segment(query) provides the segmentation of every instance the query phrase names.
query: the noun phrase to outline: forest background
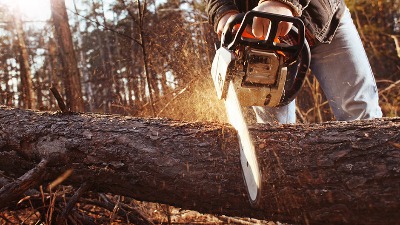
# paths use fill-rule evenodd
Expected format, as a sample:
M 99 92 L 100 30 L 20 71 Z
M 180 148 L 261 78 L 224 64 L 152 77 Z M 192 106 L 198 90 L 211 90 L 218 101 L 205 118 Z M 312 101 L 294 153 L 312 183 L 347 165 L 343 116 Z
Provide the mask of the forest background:
M 224 112 L 221 102 L 216 99 L 210 76 L 210 66 L 213 58 L 216 36 L 207 21 L 204 2 L 197 0 L 182 1 L 178 0 L 142 0 L 138 1 L 118 0 L 55 0 L 36 9 L 34 5 L 30 6 L 37 16 L 29 16 L 25 1 L 20 1 L 0 0 L 0 104 L 15 107 L 54 111 L 59 109 L 50 87 L 56 87 L 73 111 L 118 114 L 136 116 L 167 117 L 182 120 L 225 121 Z M 363 42 L 378 84 L 381 104 L 385 117 L 398 116 L 400 112 L 399 103 L 400 56 L 398 42 L 400 31 L 400 0 L 347 0 L 347 4 L 350 9 Z M 321 122 L 334 119 L 317 81 L 309 75 L 298 99 L 297 113 L 300 122 Z
M 214 43 L 217 39 L 207 19 L 204 2 L 199 0 L 139 0 L 135 1 L 121 0 L 41 0 L 34 1 L 23 0 L 0 0 L 0 104 L 18 108 L 55 111 L 60 109 L 50 88 L 55 88 L 60 92 L 68 107 L 74 111 L 147 117 L 165 117 L 187 121 L 211 121 L 226 122 L 225 114 L 222 102 L 217 100 L 210 74 L 210 68 L 214 53 Z M 400 27 L 400 0 L 346 0 L 347 4 L 350 9 L 369 58 L 379 89 L 380 103 L 385 117 L 394 117 L 400 115 L 400 51 L 399 47 Z M 297 100 L 297 113 L 299 122 L 308 123 L 328 121 L 335 119 L 315 77 L 309 75 Z M 161 211 L 166 212 L 169 224 L 171 221 L 171 207 L 163 206 Z M 9 214 L 0 214 L 4 220 L 18 220 L 16 215 Z M 151 208 L 154 212 L 161 207 L 141 204 L 142 208 Z M 120 196 L 109 196 L 116 201 Z M 47 2 L 41 6 L 34 2 Z

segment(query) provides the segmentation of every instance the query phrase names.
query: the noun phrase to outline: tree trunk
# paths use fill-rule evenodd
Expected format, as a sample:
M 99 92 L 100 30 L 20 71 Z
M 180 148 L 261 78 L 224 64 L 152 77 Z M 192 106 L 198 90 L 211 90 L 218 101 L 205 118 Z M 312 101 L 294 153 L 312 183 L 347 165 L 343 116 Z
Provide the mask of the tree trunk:
M 22 22 L 20 16 L 21 13 L 17 10 L 14 15 L 14 22 L 17 34 L 18 40 L 18 47 L 20 56 L 19 59 L 20 68 L 21 88 L 21 98 L 22 104 L 25 109 L 36 109 L 36 98 L 33 86 L 32 76 L 30 67 L 28 50 L 26 44 L 25 37 L 25 33 L 23 29 Z
M 106 91 L 106 113 L 113 113 L 113 102 L 116 98 L 116 94 L 115 89 L 116 86 L 115 77 L 117 75 L 114 64 L 113 57 L 112 47 L 111 46 L 112 44 L 110 40 L 110 35 L 112 34 L 106 30 L 105 29 L 103 36 L 104 34 L 104 47 L 105 51 L 104 54 L 104 61 L 106 65 L 107 70 L 106 73 L 106 82 L 107 86 L 105 87 Z M 105 14 L 104 8 L 104 4 L 103 0 L 100 1 L 100 5 L 101 11 L 100 16 L 103 19 L 102 24 L 107 27 L 111 27 L 111 26 L 107 21 Z
M 55 87 L 57 88 L 60 93 L 61 94 L 65 92 L 59 88 L 61 85 L 59 75 L 60 75 L 59 71 L 60 71 L 59 65 L 57 62 L 58 48 L 57 44 L 54 40 L 50 39 L 48 45 L 48 57 L 49 65 L 48 63 L 49 69 L 49 78 L 50 86 Z M 49 99 L 49 108 L 52 109 L 58 108 L 56 106 L 56 102 L 54 96 L 50 94 Z
M 130 72 L 131 90 L 131 94 L 133 91 L 133 96 L 134 97 L 129 100 L 133 100 L 130 105 L 134 108 L 136 112 L 139 105 L 145 98 L 145 89 L 141 82 L 142 80 L 142 65 L 138 65 L 142 63 L 140 60 L 139 53 L 138 45 L 134 39 L 132 39 L 131 44 L 131 64 L 129 65 L 131 69 Z M 135 31 L 135 24 L 132 20 L 132 32 Z
M 78 47 L 77 45 L 78 51 L 78 62 L 80 62 L 81 67 L 81 71 L 83 83 L 82 82 L 83 89 L 82 89 L 84 93 L 83 94 L 86 98 L 87 111 L 92 112 L 94 111 L 93 91 L 92 82 L 90 79 L 90 75 L 88 70 L 88 66 L 86 54 L 84 49 L 83 48 L 83 37 L 85 36 L 85 32 L 87 32 L 88 31 L 83 31 L 81 30 L 81 26 L 82 22 L 80 16 L 82 12 L 78 10 L 76 2 L 76 0 L 73 0 L 73 2 L 75 13 L 74 13 L 76 24 L 75 24 L 77 32 L 78 32 Z
M 74 111 L 84 111 L 84 104 L 81 87 L 80 75 L 73 45 L 72 37 L 70 29 L 68 22 L 68 17 L 66 9 L 64 0 L 51 0 L 52 19 L 54 24 L 55 37 L 56 37 L 58 44 L 60 48 L 60 56 L 63 68 L 63 78 L 65 89 L 67 107 Z
M 12 106 L 13 104 L 13 96 L 12 85 L 9 84 L 9 82 L 12 78 L 12 75 L 10 74 L 9 67 L 5 66 L 7 67 L 4 67 L 4 73 L 2 79 L 4 83 L 5 87 L 5 89 L 3 93 L 2 100 L 1 104 L 3 104 L 7 106 Z
M 235 131 L 227 124 L 207 123 L 190 123 L 161 119 L 147 119 L 106 115 L 40 113 L 2 107 L 0 111 L 0 169 L 8 177 L 21 177 L 42 160 L 48 161 L 44 180 L 50 181 L 71 167 L 74 172 L 65 182 L 78 187 L 85 181 L 94 185 L 92 191 L 107 192 L 132 197 L 141 200 L 164 203 L 202 212 L 274 220 L 299 224 L 400 224 L 400 154 L 400 118 L 349 122 L 333 122 L 320 124 L 272 125 L 253 125 L 251 129 L 263 177 L 262 202 L 258 208 L 253 208 L 249 205 L 241 173 L 238 142 Z
M 133 30 L 137 29 L 139 36 L 139 40 L 132 40 L 137 43 L 141 48 L 143 62 L 143 66 L 145 77 L 145 82 L 144 82 L 146 86 L 143 90 L 146 97 L 148 93 L 149 102 L 151 111 L 151 115 L 156 116 L 156 113 L 154 103 L 153 90 L 151 85 L 152 81 L 151 82 L 150 67 L 149 69 L 150 63 L 150 59 L 147 52 L 148 51 L 147 46 L 147 35 L 145 35 L 145 29 L 144 25 L 145 15 L 147 8 L 147 4 L 146 0 L 143 3 L 143 7 L 140 0 L 137 1 L 137 10 L 138 14 L 137 19 L 132 9 L 126 6 L 125 0 L 119 0 L 124 5 L 126 10 L 127 10 L 128 14 L 134 23 Z M 146 95 L 146 87 L 148 92 Z M 146 98 L 142 98 L 142 100 L 144 99 Z

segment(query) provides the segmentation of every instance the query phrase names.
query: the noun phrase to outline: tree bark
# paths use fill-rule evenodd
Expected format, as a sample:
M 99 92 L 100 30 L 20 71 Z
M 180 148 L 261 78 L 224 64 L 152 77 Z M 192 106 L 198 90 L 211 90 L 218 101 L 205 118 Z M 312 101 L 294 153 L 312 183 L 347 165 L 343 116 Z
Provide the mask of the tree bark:
M 298 224 L 400 224 L 400 193 L 400 117 L 375 120 L 348 122 L 333 122 L 320 124 L 270 125 L 253 125 L 251 129 L 263 178 L 262 202 L 258 208 L 253 208 L 249 205 L 241 172 L 239 157 L 239 147 L 235 132 L 229 125 L 213 123 L 191 123 L 161 119 L 147 119 L 107 115 L 43 113 L 1 107 L 0 115 L 0 170 L 10 177 L 20 177 L 44 159 L 48 160 L 45 180 L 50 181 L 66 170 L 73 169 L 73 173 L 65 182 L 78 187 L 85 181 L 96 187 L 93 191 L 106 192 L 132 197 L 141 200 L 164 203 L 201 212 L 273 220 Z

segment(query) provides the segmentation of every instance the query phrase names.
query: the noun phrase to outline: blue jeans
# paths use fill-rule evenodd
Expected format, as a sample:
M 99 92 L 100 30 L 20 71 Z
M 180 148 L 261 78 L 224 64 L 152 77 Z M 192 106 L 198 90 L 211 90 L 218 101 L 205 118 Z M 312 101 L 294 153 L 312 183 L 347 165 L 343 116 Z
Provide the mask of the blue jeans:
M 374 76 L 357 30 L 353 23 L 349 10 L 347 9 L 342 18 L 334 38 L 330 44 L 318 44 L 311 48 L 311 63 L 310 68 L 318 80 L 322 89 L 337 120 L 344 121 L 363 119 L 370 119 L 382 117 L 381 109 L 378 103 L 378 92 Z M 288 105 L 281 107 L 275 108 L 255 106 L 253 108 L 256 114 L 257 122 L 262 123 L 270 122 L 289 123 L 296 123 L 295 104 L 295 100 Z

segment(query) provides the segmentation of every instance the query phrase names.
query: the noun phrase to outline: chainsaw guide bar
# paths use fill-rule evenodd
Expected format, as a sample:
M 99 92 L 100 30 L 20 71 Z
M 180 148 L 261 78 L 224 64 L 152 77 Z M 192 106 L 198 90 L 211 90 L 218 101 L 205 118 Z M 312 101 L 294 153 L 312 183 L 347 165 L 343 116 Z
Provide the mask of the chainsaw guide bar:
M 256 11 L 250 11 L 245 14 L 241 13 L 230 18 L 224 28 L 221 38 L 221 42 L 217 50 L 212 64 L 211 73 L 218 98 L 225 100 L 226 111 L 230 123 L 237 131 L 240 149 L 240 159 L 244 181 L 251 206 L 256 207 L 260 204 L 262 194 L 262 173 L 259 167 L 257 155 L 242 108 L 246 106 L 262 106 L 275 107 L 287 105 L 293 100 L 303 84 L 310 62 L 310 52 L 308 44 L 305 38 L 305 31 L 303 22 L 297 18 Z M 264 40 L 260 40 L 245 31 L 246 26 L 251 25 L 254 17 L 270 19 L 270 27 L 269 36 Z M 292 29 L 287 36 L 291 35 L 290 41 L 280 40 L 276 38 L 279 23 L 283 21 L 293 24 Z

